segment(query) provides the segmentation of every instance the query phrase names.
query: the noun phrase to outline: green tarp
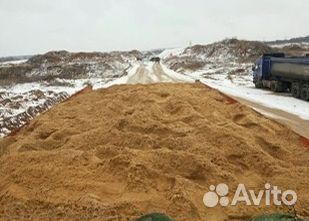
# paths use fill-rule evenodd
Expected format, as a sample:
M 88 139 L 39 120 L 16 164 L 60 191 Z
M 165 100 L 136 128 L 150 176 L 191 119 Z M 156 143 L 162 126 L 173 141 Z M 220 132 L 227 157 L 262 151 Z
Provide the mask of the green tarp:
M 255 217 L 249 220 L 243 220 L 246 221 L 309 221 L 309 219 L 299 219 L 292 215 L 282 214 L 273 214 L 271 215 L 266 215 Z M 133 221 L 177 221 L 173 219 L 164 214 L 156 213 L 152 213 L 143 216 Z M 207 221 L 207 219 L 205 216 L 205 221 Z M 192 221 L 194 220 L 189 220 Z

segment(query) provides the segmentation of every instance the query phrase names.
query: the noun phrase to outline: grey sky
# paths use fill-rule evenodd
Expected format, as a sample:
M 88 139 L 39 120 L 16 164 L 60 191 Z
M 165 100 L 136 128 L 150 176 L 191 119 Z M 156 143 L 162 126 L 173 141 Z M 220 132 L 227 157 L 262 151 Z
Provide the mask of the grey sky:
M 187 46 L 191 40 L 192 44 L 200 43 L 204 44 L 230 37 L 236 37 L 244 39 L 250 39 L 271 40 L 291 37 L 309 35 L 309 0 L 0 0 L 0 56 L 42 53 L 51 50 L 58 50 L 63 49 L 71 51 L 101 51 L 138 49 L 142 50 L 155 48 Z

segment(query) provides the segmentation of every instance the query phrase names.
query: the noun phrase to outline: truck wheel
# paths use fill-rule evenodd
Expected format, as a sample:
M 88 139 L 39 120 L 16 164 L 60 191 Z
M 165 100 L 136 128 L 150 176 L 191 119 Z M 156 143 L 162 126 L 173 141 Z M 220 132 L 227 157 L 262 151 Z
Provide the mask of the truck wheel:
M 281 87 L 282 91 L 282 92 L 286 92 L 289 88 L 289 85 L 285 82 L 282 83 L 282 89 Z
M 255 83 L 255 87 L 258 88 L 262 88 L 263 86 L 262 82 L 259 80 L 258 79 Z
M 293 97 L 298 98 L 300 97 L 300 91 L 301 93 L 300 88 L 300 87 L 298 83 L 293 83 L 292 85 L 291 92 Z
M 276 92 L 278 92 L 278 82 L 276 81 L 272 81 L 270 85 L 270 87 L 271 91 Z
M 307 85 L 303 85 L 300 95 L 301 99 L 307 101 L 309 100 L 309 86 Z

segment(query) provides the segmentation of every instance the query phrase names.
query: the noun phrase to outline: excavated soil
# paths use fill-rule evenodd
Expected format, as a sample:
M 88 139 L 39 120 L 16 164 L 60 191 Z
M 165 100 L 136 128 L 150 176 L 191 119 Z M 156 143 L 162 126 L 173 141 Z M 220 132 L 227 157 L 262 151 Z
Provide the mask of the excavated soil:
M 110 88 L 94 91 L 88 90 L 54 107 L 49 111 L 37 117 L 18 132 L 0 141 L 0 220 L 132 220 L 138 216 L 150 212 L 164 212 L 176 220 L 206 220 L 245 219 L 254 215 L 275 212 L 295 212 L 299 215 L 308 216 L 309 202 L 308 179 L 309 154 L 307 141 L 286 127 L 262 116 L 249 108 L 201 84 L 162 84 L 114 86 Z M 202 199 L 211 184 L 225 183 L 229 185 L 230 192 L 234 192 L 239 183 L 244 183 L 246 187 L 256 190 L 263 189 L 267 182 L 283 190 L 292 189 L 298 193 L 298 202 L 294 208 L 267 206 L 246 206 L 242 204 L 235 206 L 208 208 L 204 205 Z

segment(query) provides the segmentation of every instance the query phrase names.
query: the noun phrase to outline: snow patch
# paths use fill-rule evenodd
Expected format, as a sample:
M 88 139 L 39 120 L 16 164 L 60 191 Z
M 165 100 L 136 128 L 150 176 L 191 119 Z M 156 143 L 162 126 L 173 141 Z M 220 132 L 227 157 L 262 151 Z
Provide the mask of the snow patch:
M 195 73 L 196 77 L 202 82 L 226 94 L 252 101 L 266 107 L 278 109 L 298 116 L 305 120 L 309 120 L 309 102 L 303 101 L 299 99 L 293 98 L 290 94 L 286 93 L 275 93 L 269 90 L 257 89 L 254 87 L 253 83 L 246 80 L 239 79 L 238 83 L 232 82 L 221 75 L 214 76 L 214 78 L 212 79 L 200 77 L 197 77 L 198 73 Z M 240 85 L 239 81 L 240 82 L 244 85 Z
M 117 85 L 126 84 L 128 80 L 128 78 L 134 75 L 139 67 L 140 67 L 140 63 L 138 62 L 139 63 L 134 63 L 131 69 L 130 68 L 127 75 L 117 79 L 109 82 L 102 85 L 94 85 L 93 89 L 106 88 L 111 87 L 109 86 Z
M 169 57 L 176 56 L 178 56 L 184 52 L 185 48 L 175 48 L 171 49 L 166 49 L 162 52 L 159 55 L 159 56 L 161 59 L 165 59 Z
M 194 82 L 195 80 L 194 78 L 188 75 L 181 74 L 174 71 L 168 68 L 166 65 L 162 64 L 161 65 L 161 66 L 163 70 L 166 74 L 172 78 L 174 78 L 178 79 L 182 81 L 189 82 Z

